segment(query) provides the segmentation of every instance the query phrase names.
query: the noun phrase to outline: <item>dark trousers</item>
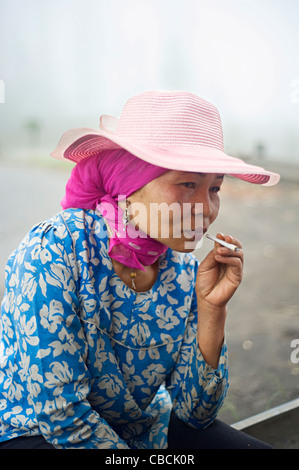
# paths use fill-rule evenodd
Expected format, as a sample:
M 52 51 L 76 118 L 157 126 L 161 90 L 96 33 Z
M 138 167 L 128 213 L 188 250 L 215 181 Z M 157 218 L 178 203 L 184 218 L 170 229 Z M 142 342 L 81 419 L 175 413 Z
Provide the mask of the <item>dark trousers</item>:
M 55 449 L 55 447 L 46 441 L 43 436 L 40 435 L 38 436 L 23 437 L 23 436 L 16 438 L 8 440 L 9 441 L 0 442 L 0 450 L 5 449 L 37 449 L 35 450 L 44 449 Z
M 211 425 L 204 429 L 197 430 L 189 426 L 177 418 L 174 412 L 172 412 L 170 422 L 168 436 L 168 448 L 171 449 L 274 449 L 271 446 L 242 432 L 237 430 L 218 419 L 215 420 Z
M 170 421 L 168 436 L 168 448 L 171 449 L 272 449 L 269 445 L 233 428 L 217 419 L 209 426 L 205 429 L 197 430 L 189 426 L 180 420 L 172 413 Z M 45 440 L 42 436 L 33 436 L 31 437 L 21 437 L 9 440 L 4 442 L 0 442 L 0 450 L 5 449 L 56 449 L 52 445 Z

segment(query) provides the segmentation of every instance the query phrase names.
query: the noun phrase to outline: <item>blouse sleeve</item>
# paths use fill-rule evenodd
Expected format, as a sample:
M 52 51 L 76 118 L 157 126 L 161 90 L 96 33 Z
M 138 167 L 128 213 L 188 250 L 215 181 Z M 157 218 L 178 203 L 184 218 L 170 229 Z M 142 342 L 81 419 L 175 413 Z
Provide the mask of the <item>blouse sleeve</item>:
M 196 296 L 194 294 L 190 313 L 188 319 L 183 341 L 174 369 L 166 385 L 173 402 L 173 410 L 180 419 L 195 428 L 204 428 L 211 424 L 216 417 L 222 405 L 228 389 L 228 371 L 227 348 L 225 341 L 224 342 L 220 354 L 218 366 L 216 370 L 205 362 L 205 360 L 200 350 L 197 339 L 197 307 Z
M 92 379 L 86 366 L 87 344 L 78 314 L 80 306 L 77 294 L 75 266 L 70 237 L 62 227 L 40 227 L 31 234 L 31 238 L 14 257 L 9 284 L 10 294 L 15 299 L 16 307 L 14 317 L 18 338 L 18 345 L 22 359 L 22 380 L 26 385 L 29 395 L 29 401 L 34 410 L 39 429 L 47 441 L 58 448 L 129 448 L 126 444 L 89 404 L 88 397 L 91 389 Z

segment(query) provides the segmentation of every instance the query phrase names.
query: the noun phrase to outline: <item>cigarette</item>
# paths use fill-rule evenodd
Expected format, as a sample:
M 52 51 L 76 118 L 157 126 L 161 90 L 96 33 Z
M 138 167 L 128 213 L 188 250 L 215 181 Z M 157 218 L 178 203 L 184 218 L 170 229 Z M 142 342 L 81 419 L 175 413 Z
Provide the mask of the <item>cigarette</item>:
M 207 234 L 206 233 L 206 237 L 212 240 L 229 249 L 233 251 L 239 251 L 240 249 L 240 248 L 233 244 L 231 244 L 219 239 L 214 236 Z

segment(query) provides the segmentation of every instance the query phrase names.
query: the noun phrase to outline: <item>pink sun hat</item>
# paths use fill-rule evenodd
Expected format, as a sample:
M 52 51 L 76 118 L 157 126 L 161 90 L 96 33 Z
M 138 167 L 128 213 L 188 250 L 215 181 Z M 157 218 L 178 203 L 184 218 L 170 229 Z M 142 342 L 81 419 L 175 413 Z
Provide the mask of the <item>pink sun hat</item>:
M 217 108 L 209 102 L 189 92 L 173 91 L 149 91 L 129 98 L 125 104 L 120 119 L 103 114 L 100 118 L 100 130 L 85 128 L 71 129 L 64 134 L 56 148 L 50 155 L 56 159 L 77 162 L 106 150 L 122 148 L 139 158 L 154 165 L 173 170 L 207 173 L 217 173 L 230 175 L 252 183 L 270 186 L 277 184 L 280 178 L 278 174 L 267 171 L 260 167 L 247 164 L 243 160 L 229 156 L 224 151 L 221 119 Z

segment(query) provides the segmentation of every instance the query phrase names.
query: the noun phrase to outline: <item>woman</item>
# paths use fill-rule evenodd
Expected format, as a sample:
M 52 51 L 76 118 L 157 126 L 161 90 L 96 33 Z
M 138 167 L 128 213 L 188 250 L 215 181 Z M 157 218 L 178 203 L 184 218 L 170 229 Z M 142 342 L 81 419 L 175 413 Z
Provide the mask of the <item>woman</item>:
M 62 203 L 63 211 L 55 217 L 34 227 L 9 259 L 6 269 L 6 290 L 2 305 L 1 374 L 1 448 L 173 448 L 177 447 L 204 448 L 250 448 L 268 446 L 236 431 L 215 419 L 226 395 L 228 384 L 227 354 L 224 333 L 228 302 L 240 284 L 242 276 L 243 253 L 240 241 L 218 233 L 218 238 L 234 244 L 239 249 L 233 252 L 217 243 L 199 266 L 191 251 L 217 217 L 219 208 L 219 191 L 226 173 L 256 184 L 272 185 L 278 182 L 279 176 L 226 155 L 223 151 L 222 128 L 218 111 L 212 104 L 190 93 L 176 92 L 147 92 L 127 100 L 120 119 L 102 116 L 100 130 L 80 129 L 67 131 L 52 156 L 75 161 Z M 161 214 L 160 208 L 176 208 Z

